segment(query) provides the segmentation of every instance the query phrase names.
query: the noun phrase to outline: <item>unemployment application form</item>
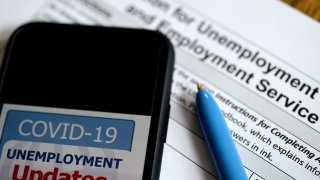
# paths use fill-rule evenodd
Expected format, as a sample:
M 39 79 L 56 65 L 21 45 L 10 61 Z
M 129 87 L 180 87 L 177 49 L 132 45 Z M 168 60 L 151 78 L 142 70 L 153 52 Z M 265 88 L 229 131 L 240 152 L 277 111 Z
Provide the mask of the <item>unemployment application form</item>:
M 216 175 L 212 166 L 205 143 L 199 130 L 194 110 L 195 104 L 196 83 L 201 83 L 212 92 L 221 109 L 238 149 L 249 179 L 320 179 L 320 50 L 320 24 L 278 1 L 264 0 L 257 1 L 251 0 L 229 0 L 225 1 L 211 0 L 32 0 L 25 1 L 4 0 L 0 2 L 0 35 L 1 53 L 3 51 L 9 36 L 16 27 L 24 23 L 32 21 L 70 23 L 105 26 L 115 26 L 141 28 L 156 30 L 166 35 L 175 46 L 176 60 L 172 87 L 170 120 L 163 155 L 160 180 L 191 179 L 215 179 Z

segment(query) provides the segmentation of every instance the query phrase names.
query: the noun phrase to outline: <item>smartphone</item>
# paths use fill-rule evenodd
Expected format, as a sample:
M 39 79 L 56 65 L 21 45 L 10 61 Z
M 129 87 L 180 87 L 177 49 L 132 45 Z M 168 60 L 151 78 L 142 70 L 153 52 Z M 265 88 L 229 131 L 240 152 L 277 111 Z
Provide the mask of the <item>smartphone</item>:
M 46 179 L 119 180 L 158 179 L 163 146 L 166 136 L 166 131 L 169 114 L 169 98 L 172 78 L 174 54 L 172 46 L 167 38 L 157 32 L 147 30 L 119 28 L 43 23 L 31 23 L 22 26 L 15 31 L 7 45 L 3 62 L 1 67 L 0 102 L 1 115 L 0 122 L 0 132 L 1 136 L 0 147 L 0 179 Z

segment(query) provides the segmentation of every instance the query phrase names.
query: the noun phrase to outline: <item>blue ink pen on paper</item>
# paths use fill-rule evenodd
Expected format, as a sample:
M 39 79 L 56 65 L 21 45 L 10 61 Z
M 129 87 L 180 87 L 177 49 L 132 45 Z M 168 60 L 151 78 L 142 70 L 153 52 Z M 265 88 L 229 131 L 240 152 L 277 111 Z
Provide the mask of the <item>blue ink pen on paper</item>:
M 199 122 L 202 132 L 212 158 L 215 169 L 220 180 L 248 180 L 248 178 L 243 165 L 239 156 L 236 148 L 226 123 L 217 104 L 211 95 L 208 91 L 204 90 L 200 84 L 198 84 L 198 91 L 196 99 L 196 105 Z

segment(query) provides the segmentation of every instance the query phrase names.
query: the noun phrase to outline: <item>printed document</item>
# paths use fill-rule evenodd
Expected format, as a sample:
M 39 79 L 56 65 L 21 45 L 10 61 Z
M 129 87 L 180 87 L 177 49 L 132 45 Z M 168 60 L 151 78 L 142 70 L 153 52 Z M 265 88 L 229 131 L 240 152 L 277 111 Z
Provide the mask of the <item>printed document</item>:
M 258 1 L 248 0 L 239 1 L 235 0 L 224 1 L 212 0 L 69 0 L 31 0 L 27 1 L 7 0 L 0 2 L 0 52 L 3 52 L 9 36 L 15 28 L 27 22 L 51 22 L 141 28 L 156 30 L 166 35 L 175 47 L 176 61 L 172 85 L 171 108 L 166 144 L 164 148 L 160 179 L 201 179 L 208 180 L 217 178 L 204 141 L 198 127 L 195 111 L 196 84 L 201 83 L 211 92 L 221 109 L 237 147 L 249 178 L 254 180 L 267 179 L 320 179 L 320 60 L 320 24 L 278 1 L 262 0 Z

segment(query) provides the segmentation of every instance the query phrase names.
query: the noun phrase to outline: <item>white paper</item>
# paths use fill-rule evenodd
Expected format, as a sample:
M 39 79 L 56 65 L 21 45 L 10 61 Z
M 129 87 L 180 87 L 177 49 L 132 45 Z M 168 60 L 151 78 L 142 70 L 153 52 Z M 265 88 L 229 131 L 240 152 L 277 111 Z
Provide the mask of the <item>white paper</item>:
M 191 0 L 175 0 L 171 1 L 159 0 L 119 0 L 115 1 L 93 0 L 36 0 L 25 2 L 11 0 L 0 2 L 0 17 L 5 20 L 0 22 L 0 45 L 4 46 L 10 34 L 15 27 L 29 21 L 39 21 L 86 24 L 91 25 L 137 27 L 158 30 L 169 37 L 175 47 L 176 61 L 172 87 L 170 120 L 161 171 L 160 179 L 211 179 L 216 176 L 198 126 L 194 111 L 194 100 L 197 82 L 201 83 L 211 90 L 221 108 L 237 146 L 248 175 L 249 179 L 318 179 L 320 175 L 320 119 L 320 74 L 318 69 L 320 65 L 320 27 L 318 23 L 280 2 L 265 0 L 259 1 L 247 0 L 243 1 Z

